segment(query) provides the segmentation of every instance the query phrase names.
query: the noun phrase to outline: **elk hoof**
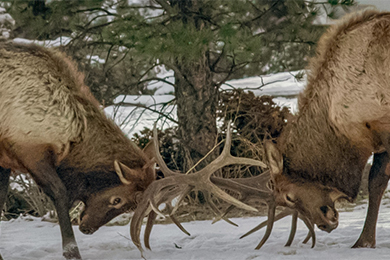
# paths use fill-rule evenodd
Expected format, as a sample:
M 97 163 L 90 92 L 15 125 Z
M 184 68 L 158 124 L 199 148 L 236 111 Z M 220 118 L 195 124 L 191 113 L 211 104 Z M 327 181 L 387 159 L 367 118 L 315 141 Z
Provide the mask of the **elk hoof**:
M 70 244 L 65 247 L 64 246 L 63 255 L 64 257 L 69 260 L 74 259 L 82 259 L 78 248 L 77 245 L 73 244 L 70 245 Z
M 374 239 L 374 241 L 371 241 L 360 239 L 351 247 L 354 248 L 374 248 L 376 247 L 376 243 Z

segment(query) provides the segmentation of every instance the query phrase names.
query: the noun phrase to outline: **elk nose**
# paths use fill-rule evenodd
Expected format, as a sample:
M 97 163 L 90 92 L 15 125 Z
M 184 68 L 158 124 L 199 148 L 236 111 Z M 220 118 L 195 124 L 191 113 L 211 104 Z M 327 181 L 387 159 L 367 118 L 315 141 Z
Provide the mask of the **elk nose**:
M 318 228 L 329 233 L 336 228 L 337 228 L 338 224 L 338 212 L 333 208 L 329 206 L 322 206 L 323 207 L 320 207 L 321 214 L 320 212 L 321 218 L 321 219 L 319 223 L 317 224 Z
M 88 234 L 92 234 L 98 229 L 96 228 L 88 227 L 84 224 L 82 224 L 84 223 L 80 224 L 79 229 L 81 232 L 88 235 Z
M 335 229 L 338 225 L 338 223 L 330 225 L 326 224 L 321 224 L 317 225 L 319 229 L 320 229 L 327 232 L 328 233 L 329 233 Z

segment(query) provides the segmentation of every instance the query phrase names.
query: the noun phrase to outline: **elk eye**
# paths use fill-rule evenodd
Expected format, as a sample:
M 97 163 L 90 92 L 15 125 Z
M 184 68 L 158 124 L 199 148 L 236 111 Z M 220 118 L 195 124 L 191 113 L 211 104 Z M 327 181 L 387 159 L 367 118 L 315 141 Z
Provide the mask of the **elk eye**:
M 121 202 L 121 198 L 116 198 L 112 201 L 112 205 L 116 205 L 120 203 Z
M 292 203 L 295 203 L 295 201 L 292 197 L 287 194 L 286 196 L 286 200 Z

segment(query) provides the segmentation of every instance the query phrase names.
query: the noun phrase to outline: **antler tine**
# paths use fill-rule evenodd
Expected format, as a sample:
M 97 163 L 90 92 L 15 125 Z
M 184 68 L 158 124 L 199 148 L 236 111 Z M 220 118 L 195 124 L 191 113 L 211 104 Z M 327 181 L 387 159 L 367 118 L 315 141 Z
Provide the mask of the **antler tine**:
M 187 186 L 181 193 L 179 196 L 176 204 L 172 210 L 170 214 L 171 215 L 175 214 L 182 201 L 183 201 L 186 196 L 192 189 L 192 187 Z
M 211 177 L 211 181 L 215 184 L 222 188 L 237 191 L 240 195 L 240 200 L 245 201 L 251 198 L 264 201 L 266 203 L 273 198 L 272 192 L 267 186 L 267 184 L 270 179 L 270 175 L 269 170 L 259 175 L 253 177 L 245 178 L 227 179 L 215 177 Z M 224 213 L 219 215 L 213 220 L 213 224 L 224 218 L 228 212 L 229 212 L 236 206 L 230 205 L 225 211 Z
M 157 131 L 156 122 L 154 125 L 153 131 L 153 135 L 154 143 L 153 141 L 155 157 L 157 162 L 157 163 L 161 169 L 161 170 L 164 174 L 165 177 L 174 176 L 178 174 L 177 172 L 170 170 L 164 161 L 159 151 L 159 146 L 158 135 Z
M 314 247 L 316 243 L 316 237 L 314 229 L 314 225 L 306 216 L 299 214 L 299 216 L 308 228 L 309 230 L 309 232 L 307 236 L 303 242 L 303 243 L 307 243 L 311 236 L 312 240 L 312 244 L 311 248 L 315 248 Z
M 264 163 L 257 160 L 247 158 L 239 157 L 234 157 L 230 154 L 231 142 L 231 128 L 229 123 L 227 130 L 226 139 L 224 148 L 222 152 L 215 160 L 205 167 L 197 172 L 187 175 L 193 177 L 195 181 L 192 183 L 196 186 L 199 186 L 199 183 L 202 187 L 199 189 L 209 191 L 214 194 L 221 199 L 235 206 L 246 210 L 253 211 L 257 211 L 257 209 L 246 204 L 229 195 L 214 184 L 212 182 L 210 179 L 212 174 L 217 170 L 225 166 L 235 164 L 244 164 L 263 167 L 267 167 Z
M 165 178 L 160 180 L 152 182 L 149 186 L 145 191 L 142 198 L 135 211 L 130 224 L 130 232 L 131 238 L 133 242 L 141 252 L 143 252 L 140 240 L 140 235 L 142 223 L 144 216 L 149 214 L 152 210 L 152 204 L 156 209 L 157 205 L 154 202 L 155 195 L 160 193 L 162 189 L 169 187 L 174 187 L 175 179 Z M 161 200 L 161 194 L 158 200 L 159 204 L 164 203 Z M 170 192 L 170 198 L 175 195 Z M 163 196 L 165 199 L 167 194 L 166 193 Z M 159 214 L 158 212 L 155 213 Z
M 272 231 L 273 226 L 275 217 L 276 203 L 274 202 L 268 204 L 268 217 L 267 228 L 265 233 L 262 239 L 255 249 L 258 250 L 262 247 L 262 246 L 268 239 Z
M 150 236 L 154 222 L 157 216 L 157 213 L 153 210 L 149 213 L 144 234 L 144 243 L 146 248 L 150 250 L 151 250 L 150 243 Z M 190 236 L 190 234 L 181 224 L 173 215 L 173 212 L 171 204 L 168 203 L 166 206 L 168 210 L 169 214 L 169 217 L 176 226 L 184 233 L 189 236 Z M 164 197 L 161 201 L 165 201 Z
M 309 231 L 303 243 L 306 244 L 310 238 L 313 238 L 312 243 L 312 249 L 315 245 L 316 241 L 314 227 L 308 219 L 304 216 L 298 213 L 298 212 L 288 208 L 286 208 L 276 216 L 275 217 L 274 222 L 275 222 L 287 216 L 292 215 L 292 225 L 290 233 L 289 238 L 285 246 L 290 246 L 295 236 L 297 225 L 297 218 L 299 217 L 305 224 L 309 230 Z M 268 220 L 266 220 L 261 223 L 240 237 L 240 239 L 250 235 L 268 225 Z
M 264 221 L 249 231 L 240 237 L 240 239 L 244 238 L 256 232 L 266 226 L 267 226 L 268 220 L 266 220 Z M 274 222 L 275 222 L 289 215 L 291 215 L 291 213 L 288 208 L 288 210 L 283 211 L 279 213 L 279 214 L 275 216 Z
M 172 212 L 170 214 L 169 216 L 173 223 L 184 233 L 189 236 L 190 236 L 190 234 L 181 224 L 173 215 L 172 210 L 168 210 Z M 172 209 L 172 205 L 171 204 L 167 204 L 167 207 L 170 209 Z
M 218 215 L 213 219 L 212 224 L 214 224 L 220 221 L 221 220 L 225 220 L 226 215 L 233 209 L 236 207 L 232 205 L 230 205 L 222 214 Z
M 240 157 L 235 157 L 230 154 L 232 136 L 230 124 L 229 123 L 227 130 L 226 136 L 225 145 L 221 154 L 212 162 L 204 168 L 197 172 L 195 173 L 199 175 L 204 175 L 208 177 L 208 180 L 214 172 L 219 169 L 225 166 L 229 165 L 238 164 L 242 164 L 262 167 L 263 168 L 267 168 L 266 164 L 260 161 L 248 158 Z
M 151 250 L 149 238 L 150 238 L 150 236 L 154 222 L 157 216 L 157 214 L 153 211 L 151 211 L 148 216 L 148 218 L 145 230 L 144 237 L 144 243 L 146 248 L 150 250 Z
M 305 244 L 307 243 L 312 236 L 311 232 L 309 231 L 306 237 L 302 243 Z M 311 246 L 314 247 L 314 245 Z
M 289 237 L 285 245 L 285 247 L 290 247 L 294 239 L 296 233 L 298 217 L 298 211 L 294 211 L 292 214 L 291 228 Z
M 221 216 L 222 214 L 218 208 L 212 200 L 211 195 L 208 191 L 207 194 L 208 199 L 206 201 L 208 204 L 210 208 L 214 213 L 217 216 Z M 238 227 L 238 225 L 229 219 L 224 216 L 222 216 L 221 219 L 222 219 L 229 224 L 230 224 L 234 226 Z M 213 220 L 212 224 L 216 223 Z

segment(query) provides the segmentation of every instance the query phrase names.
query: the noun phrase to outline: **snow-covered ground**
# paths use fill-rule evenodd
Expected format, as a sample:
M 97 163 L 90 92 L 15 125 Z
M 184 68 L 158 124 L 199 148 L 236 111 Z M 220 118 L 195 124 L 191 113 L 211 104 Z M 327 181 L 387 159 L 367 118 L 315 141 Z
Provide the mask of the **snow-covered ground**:
M 365 206 L 359 206 L 352 212 L 340 212 L 340 226 L 330 234 L 317 230 L 317 244 L 314 250 L 310 248 L 311 240 L 307 245 L 301 244 L 307 233 L 307 229 L 301 221 L 299 224 L 297 234 L 291 247 L 283 247 L 289 235 L 290 217 L 286 218 L 276 223 L 272 235 L 262 249 L 254 250 L 263 235 L 264 229 L 244 239 L 237 239 L 243 234 L 265 219 L 265 217 L 233 219 L 240 227 L 234 227 L 224 222 L 219 222 L 212 225 L 210 221 L 196 221 L 183 224 L 192 236 L 185 235 L 172 224 L 167 225 L 159 224 L 154 226 L 151 237 L 152 251 L 146 251 L 144 255 L 147 259 L 188 259 L 199 260 L 203 259 L 246 260 L 270 259 L 274 260 L 285 259 L 293 260 L 298 259 L 352 259 L 356 260 L 369 259 L 388 259 L 390 255 L 390 205 L 383 203 L 379 217 L 377 233 L 377 249 L 354 249 L 350 248 L 359 236 L 364 220 L 366 212 Z M 0 250 L 5 260 L 49 259 L 51 260 L 62 259 L 61 240 L 58 225 L 36 219 L 29 221 L 21 219 L 1 223 Z M 92 235 L 83 235 L 76 226 L 74 229 L 83 259 L 142 259 L 139 251 L 132 243 L 129 238 L 129 225 L 125 226 L 104 226 Z

